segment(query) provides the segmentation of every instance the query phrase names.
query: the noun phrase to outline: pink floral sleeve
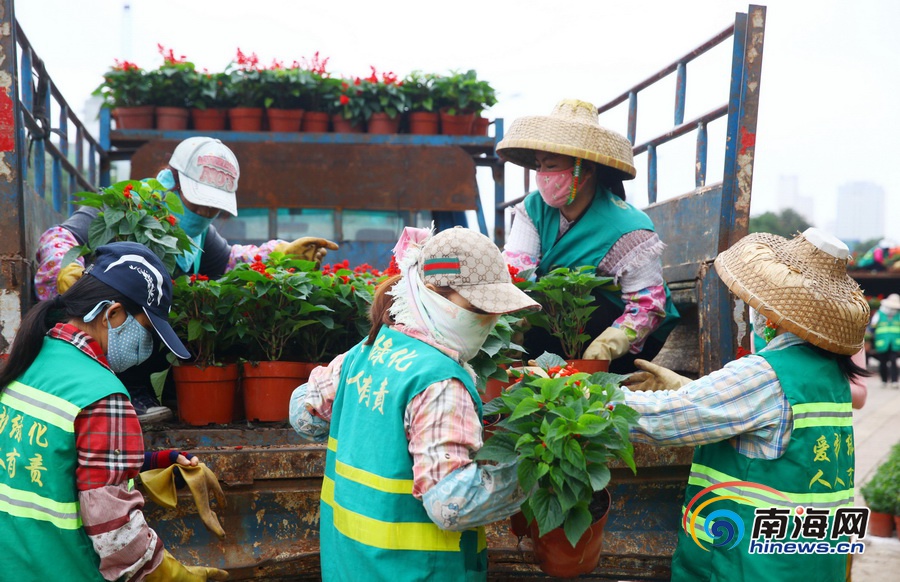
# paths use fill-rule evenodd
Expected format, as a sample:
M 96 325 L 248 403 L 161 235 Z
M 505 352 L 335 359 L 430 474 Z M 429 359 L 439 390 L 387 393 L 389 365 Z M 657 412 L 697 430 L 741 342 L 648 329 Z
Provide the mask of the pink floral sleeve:
M 622 298 L 625 303 L 625 308 L 622 316 L 615 320 L 613 326 L 622 330 L 631 342 L 630 353 L 639 353 L 647 337 L 656 330 L 665 318 L 666 295 L 664 286 L 660 285 L 645 288 L 635 292 L 622 294 Z
M 259 255 L 264 262 L 275 246 L 285 241 L 276 239 L 267 242 L 260 246 L 252 245 L 231 245 L 231 253 L 226 268 L 226 272 L 234 269 L 238 263 L 252 263 L 255 261 L 254 256 Z
M 36 294 L 39 300 L 46 300 L 54 298 L 57 294 L 57 277 L 62 267 L 61 262 L 65 254 L 72 248 L 79 245 L 78 241 L 70 231 L 60 226 L 56 226 L 45 231 L 38 241 L 38 249 L 36 255 L 37 268 L 35 274 L 34 281 Z M 83 258 L 78 258 L 77 262 L 83 265 Z

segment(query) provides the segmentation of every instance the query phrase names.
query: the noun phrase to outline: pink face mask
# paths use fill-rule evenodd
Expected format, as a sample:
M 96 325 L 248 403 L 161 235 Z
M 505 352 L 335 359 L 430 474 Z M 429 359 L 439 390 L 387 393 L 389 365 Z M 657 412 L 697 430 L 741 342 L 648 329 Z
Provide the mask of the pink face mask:
M 542 172 L 540 171 L 536 172 L 536 180 L 540 194 L 545 203 L 554 208 L 560 208 L 566 205 L 573 186 L 574 179 L 572 167 L 564 170 Z

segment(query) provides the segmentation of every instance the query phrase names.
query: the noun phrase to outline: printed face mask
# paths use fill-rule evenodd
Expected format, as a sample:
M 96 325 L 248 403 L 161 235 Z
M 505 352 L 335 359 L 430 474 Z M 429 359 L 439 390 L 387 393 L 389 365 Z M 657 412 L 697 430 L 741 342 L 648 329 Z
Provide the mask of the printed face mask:
M 140 364 L 149 358 L 152 352 L 153 346 L 152 334 L 129 313 L 125 322 L 113 329 L 111 322 L 107 320 L 108 331 L 107 350 L 107 357 L 110 367 L 114 372 L 119 373 L 127 369 Z
M 475 356 L 498 321 L 500 316 L 496 314 L 477 314 L 467 310 L 428 288 L 421 295 L 422 305 L 433 327 L 431 331 L 439 342 L 443 345 L 458 352 L 460 361 L 467 362 Z
M 569 168 L 564 170 L 543 172 L 539 170 L 536 174 L 536 180 L 540 194 L 545 203 L 554 208 L 560 208 L 566 205 L 574 182 L 573 168 Z

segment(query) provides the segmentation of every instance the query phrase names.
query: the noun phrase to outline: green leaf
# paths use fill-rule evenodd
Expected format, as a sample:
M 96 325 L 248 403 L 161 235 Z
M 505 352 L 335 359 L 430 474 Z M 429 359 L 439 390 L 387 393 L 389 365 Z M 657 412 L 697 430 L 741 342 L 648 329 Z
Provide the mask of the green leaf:
M 593 463 L 587 466 L 587 471 L 590 478 L 590 483 L 593 491 L 597 491 L 601 490 L 607 486 L 611 477 L 611 473 L 608 467 L 605 464 Z
M 564 516 L 559 501 L 556 496 L 552 494 L 545 489 L 538 489 L 530 499 L 529 502 L 539 529 L 539 535 L 543 536 L 550 531 L 560 526 L 563 522 Z
M 477 453 L 475 459 L 481 461 L 494 461 L 500 463 L 510 463 L 515 461 L 518 456 L 515 449 L 515 444 L 518 436 L 512 434 L 499 432 L 491 436 Z
M 523 491 L 530 492 L 537 483 L 539 477 L 538 470 L 538 464 L 528 458 L 524 458 L 519 461 L 517 468 L 517 474 L 519 483 Z
M 565 459 L 576 467 L 581 470 L 585 470 L 585 460 L 583 452 L 577 441 L 574 438 L 567 441 L 564 449 Z
M 584 534 L 592 524 L 593 518 L 586 504 L 582 503 L 572 508 L 566 518 L 564 525 L 564 530 L 567 538 L 573 549 Z
M 533 413 L 541 409 L 540 403 L 533 398 L 526 398 L 517 405 L 510 418 L 511 421 Z
M 587 413 L 578 418 L 576 432 L 577 432 L 584 436 L 589 437 L 597 435 L 603 432 L 610 424 L 610 420 L 595 414 Z

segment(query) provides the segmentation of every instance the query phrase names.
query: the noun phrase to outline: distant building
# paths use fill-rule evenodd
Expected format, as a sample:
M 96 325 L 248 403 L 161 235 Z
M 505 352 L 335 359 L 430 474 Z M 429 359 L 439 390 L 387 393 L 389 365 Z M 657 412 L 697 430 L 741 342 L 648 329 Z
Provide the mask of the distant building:
M 883 187 L 871 182 L 850 182 L 839 187 L 837 199 L 837 218 L 835 228 L 835 235 L 846 242 L 856 242 L 883 237 L 885 232 L 885 195 Z
M 778 192 L 777 211 L 780 213 L 787 209 L 791 209 L 801 216 L 810 224 L 816 224 L 815 209 L 815 199 L 811 196 L 805 196 L 800 194 L 799 189 L 799 181 L 797 175 L 783 175 L 779 177 L 777 192 Z

